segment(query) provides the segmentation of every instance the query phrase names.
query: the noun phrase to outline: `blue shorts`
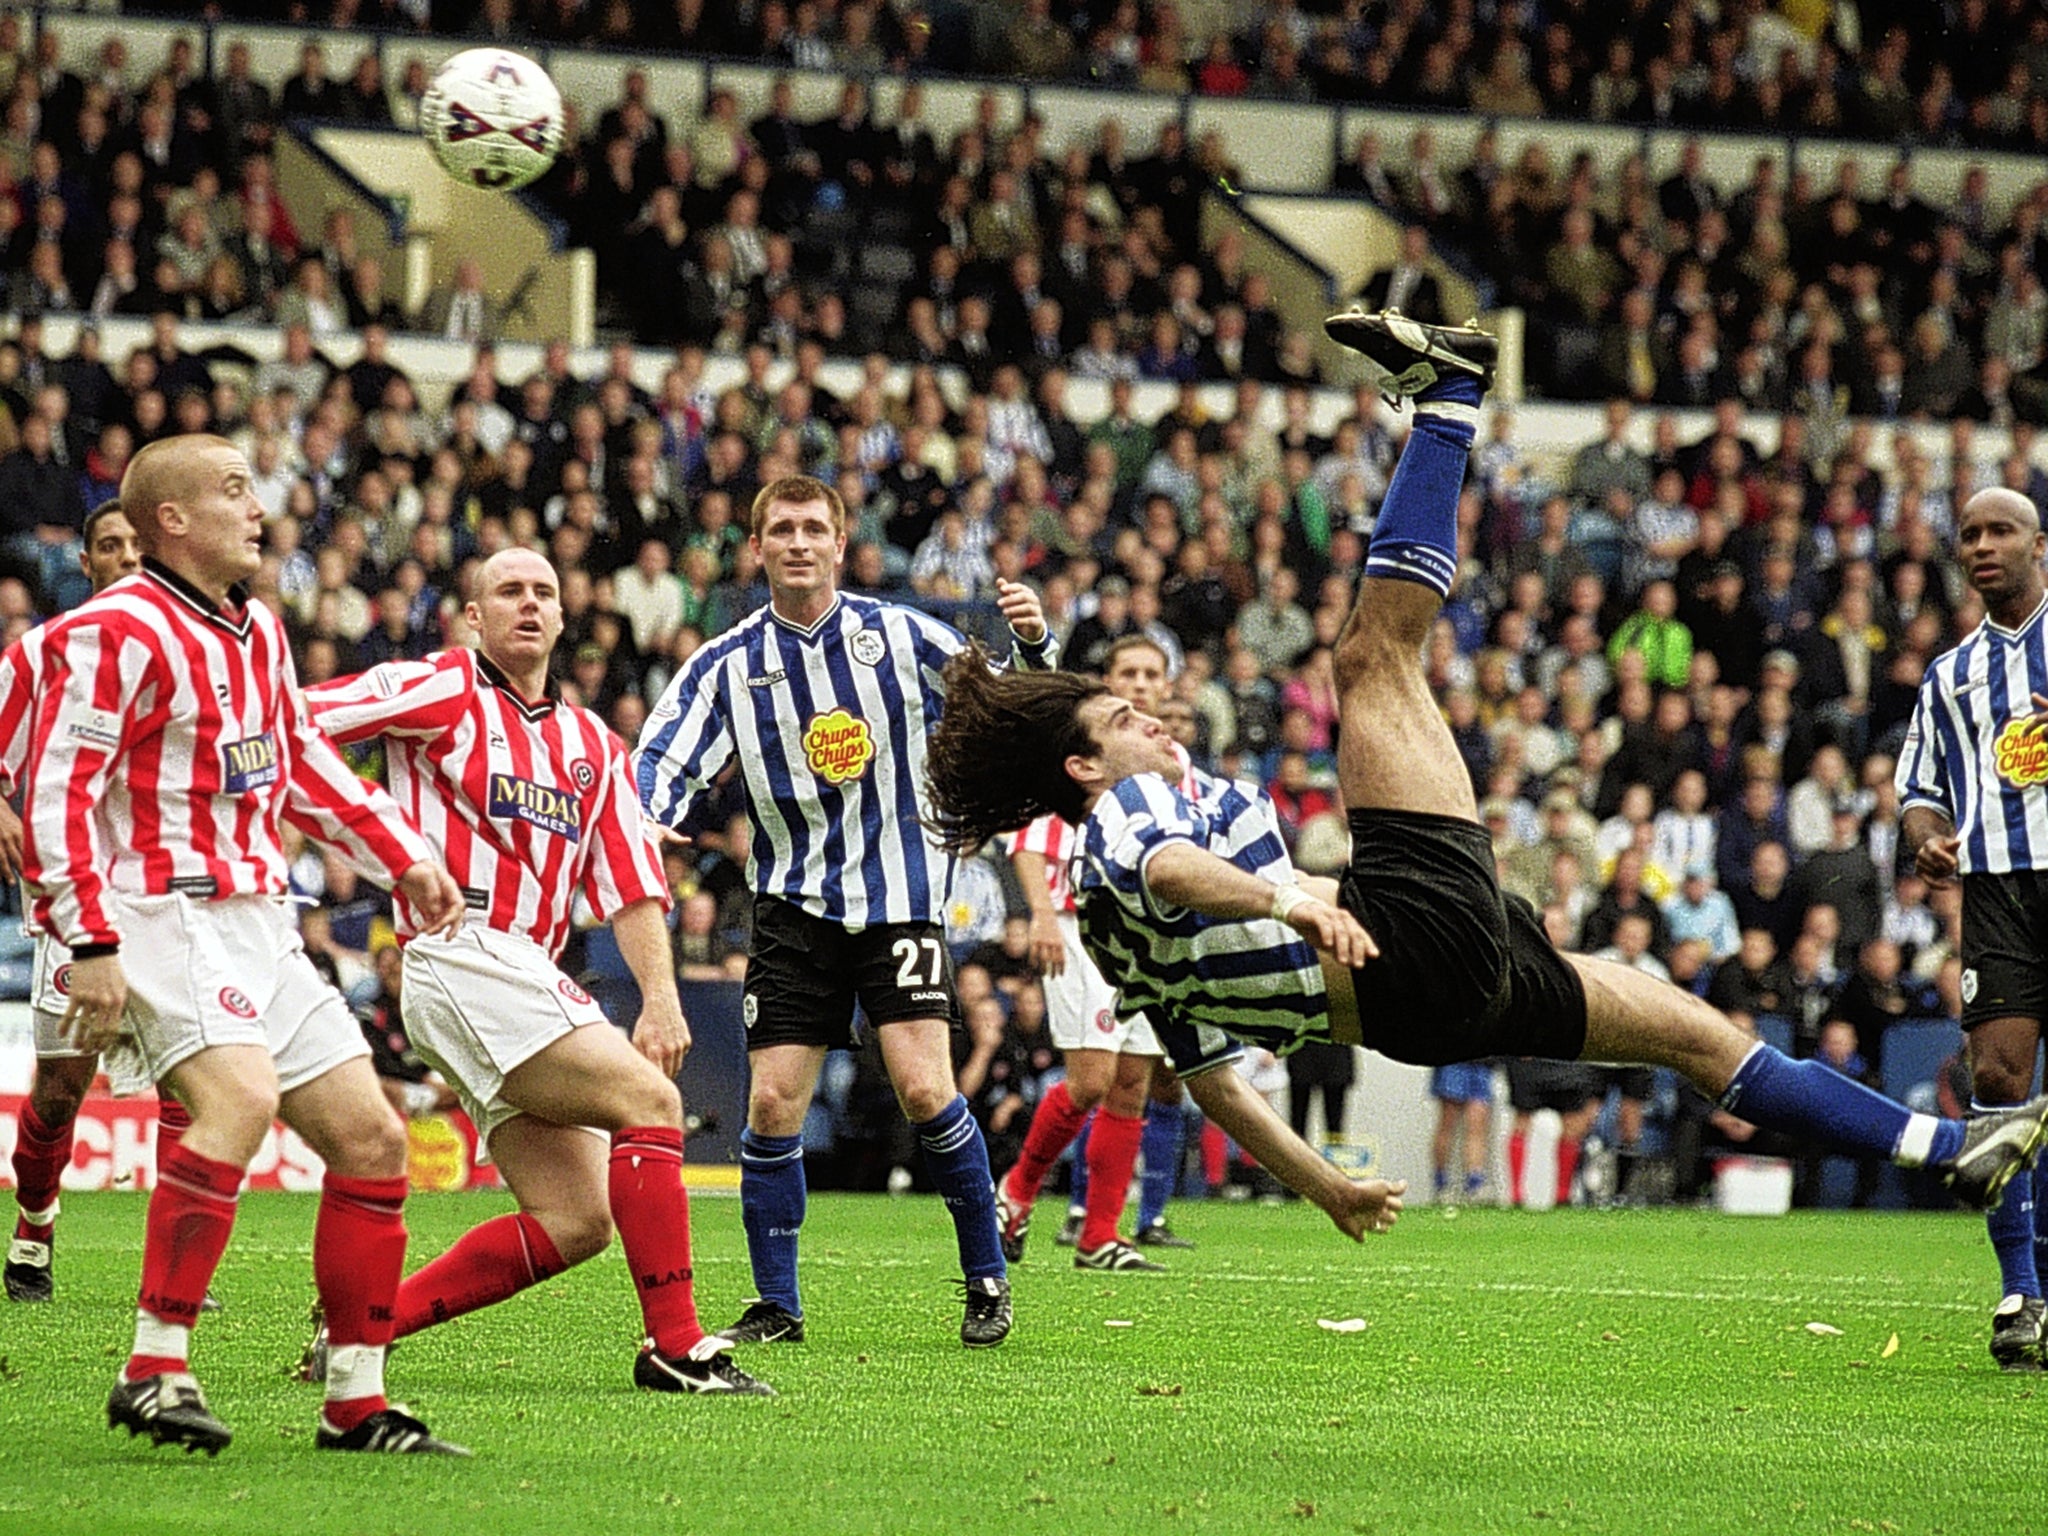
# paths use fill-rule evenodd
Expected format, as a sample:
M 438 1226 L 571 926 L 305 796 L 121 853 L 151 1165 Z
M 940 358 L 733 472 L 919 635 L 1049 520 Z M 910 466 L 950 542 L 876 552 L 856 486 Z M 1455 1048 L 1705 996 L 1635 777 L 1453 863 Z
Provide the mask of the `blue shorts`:
M 1435 1067 L 1431 1073 L 1430 1092 L 1433 1098 L 1456 1103 L 1490 1102 L 1493 1096 L 1493 1067 L 1485 1062 L 1464 1062 Z

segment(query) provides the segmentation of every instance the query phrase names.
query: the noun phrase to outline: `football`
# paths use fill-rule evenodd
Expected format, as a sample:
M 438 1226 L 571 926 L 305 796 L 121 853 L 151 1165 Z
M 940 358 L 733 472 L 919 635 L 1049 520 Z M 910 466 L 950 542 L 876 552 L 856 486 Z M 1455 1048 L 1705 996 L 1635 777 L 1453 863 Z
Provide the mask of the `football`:
M 491 190 L 509 191 L 529 184 L 544 174 L 554 161 L 562 140 L 562 99 L 553 79 L 535 61 L 510 50 L 484 47 L 466 50 L 447 59 L 434 75 L 421 102 L 420 127 L 438 163 L 457 180 Z

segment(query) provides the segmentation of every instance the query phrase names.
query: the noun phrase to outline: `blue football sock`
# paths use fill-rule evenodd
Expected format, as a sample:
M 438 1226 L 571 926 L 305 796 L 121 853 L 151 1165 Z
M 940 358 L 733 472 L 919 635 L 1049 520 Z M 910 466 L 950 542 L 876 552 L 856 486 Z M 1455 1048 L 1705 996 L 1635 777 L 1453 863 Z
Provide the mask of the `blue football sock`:
M 1483 1189 L 1487 1177 L 1484 1172 L 1472 1171 L 1466 1174 L 1464 1187 L 1467 1197 L 1476 1194 Z
M 1796 1061 L 1761 1042 L 1746 1057 L 1719 1101 L 1722 1108 L 1759 1127 L 1817 1138 L 1844 1153 L 1884 1157 L 1905 1167 L 1942 1166 L 1961 1148 L 1962 1123 L 1915 1113 L 1815 1060 Z
M 969 1279 L 1006 1276 L 1007 1271 L 1000 1245 L 993 1187 L 985 1141 L 964 1097 L 957 1095 L 934 1119 L 914 1126 L 924 1150 L 927 1167 L 953 1219 L 963 1273 Z
M 1462 373 L 1443 378 L 1415 398 L 1414 421 L 1374 525 L 1365 566 L 1366 577 L 1417 582 L 1447 597 L 1457 571 L 1457 506 L 1466 466 L 1475 437 L 1481 391 L 1478 380 Z
M 1169 1105 L 1153 1100 L 1148 1102 L 1141 1142 L 1143 1173 L 1140 1189 L 1139 1230 L 1158 1224 L 1164 1219 L 1166 1208 L 1177 1187 L 1182 1158 L 1182 1109 L 1178 1103 Z
M 740 1143 L 742 1176 L 741 1191 L 743 1225 L 746 1233 L 756 1292 L 761 1299 L 777 1303 L 793 1314 L 802 1316 L 797 1280 L 798 1235 L 806 1213 L 807 1193 L 801 1136 L 762 1136 L 750 1128 L 743 1130 Z
M 2034 1205 L 2034 1241 L 2036 1274 L 2048 1268 L 2048 1229 L 2048 1191 L 2048 1160 L 2036 1162 L 2032 1170 L 2032 1178 Z
M 2000 1267 L 2003 1294 L 2039 1298 L 2042 1294 L 2035 1251 L 2037 1208 L 2035 1178 L 2015 1177 L 2008 1185 L 2000 1205 L 1986 1214 L 1987 1229 Z M 2009 1106 L 1984 1104 L 1972 1099 L 1972 1113 L 1989 1113 Z
M 1091 1110 L 1071 1146 L 1071 1167 L 1069 1205 L 1070 1213 L 1078 1214 L 1084 1211 L 1088 1184 L 1086 1153 L 1095 1112 Z

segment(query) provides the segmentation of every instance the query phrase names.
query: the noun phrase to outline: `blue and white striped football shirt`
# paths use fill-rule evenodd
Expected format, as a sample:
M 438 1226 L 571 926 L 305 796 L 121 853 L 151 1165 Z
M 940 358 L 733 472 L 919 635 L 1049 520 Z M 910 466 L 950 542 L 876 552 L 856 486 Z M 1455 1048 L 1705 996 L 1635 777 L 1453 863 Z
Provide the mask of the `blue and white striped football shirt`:
M 1120 991 L 1120 1015 L 1144 1011 L 1178 1073 L 1186 1077 L 1235 1061 L 1247 1040 L 1284 1055 L 1306 1041 L 1331 1037 L 1326 987 L 1317 952 L 1294 928 L 1272 919 L 1226 920 L 1159 903 L 1145 886 L 1144 865 L 1159 848 L 1184 840 L 1274 884 L 1294 884 L 1295 877 L 1272 801 L 1256 786 L 1221 780 L 1195 770 L 1193 798 L 1156 775 L 1133 776 L 1098 798 L 1083 826 L 1076 882 L 1082 937 L 1103 974 Z
M 929 735 L 940 716 L 943 668 L 967 643 L 957 630 L 917 610 L 843 593 L 814 627 L 803 629 L 764 608 L 700 648 L 671 682 L 644 725 L 635 761 L 641 803 L 660 824 L 678 827 L 724 768 L 738 758 L 753 828 L 748 868 L 752 889 L 854 930 L 881 923 L 940 922 L 954 863 L 923 836 L 923 784 Z M 1017 664 L 1050 669 L 1057 649 L 1049 636 L 1034 648 L 1013 640 Z
M 2048 694 L 2048 601 L 2016 629 L 2008 631 L 1987 619 L 1962 643 L 1934 660 L 1925 673 L 1895 773 L 1902 809 L 1923 804 L 1951 818 L 1960 840 L 1959 869 L 1964 874 L 2048 869 L 2048 735 L 2031 736 L 2017 727 L 2034 712 L 2032 693 Z

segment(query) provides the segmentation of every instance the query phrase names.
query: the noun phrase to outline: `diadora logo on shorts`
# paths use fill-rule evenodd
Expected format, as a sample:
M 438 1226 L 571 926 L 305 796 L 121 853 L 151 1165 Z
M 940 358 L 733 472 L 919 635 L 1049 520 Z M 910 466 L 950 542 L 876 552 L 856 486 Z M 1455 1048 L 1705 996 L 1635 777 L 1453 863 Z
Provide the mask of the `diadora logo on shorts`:
M 856 661 L 871 667 L 877 666 L 882 660 L 886 651 L 884 638 L 878 630 L 864 629 L 855 634 L 849 642 L 849 650 Z
M 2048 734 L 2024 720 L 2014 720 L 2006 725 L 1996 739 L 1994 746 L 1995 773 L 2007 784 L 2017 787 L 2028 787 L 2048 783 Z
M 522 820 L 563 838 L 580 838 L 582 809 L 579 802 L 563 789 L 500 773 L 492 773 L 489 783 L 488 814 L 494 818 Z
M 592 1001 L 590 994 L 574 981 L 565 977 L 558 982 L 558 990 L 567 998 L 579 1005 L 589 1005 Z
M 803 745 L 810 767 L 818 776 L 835 785 L 859 777 L 873 758 L 875 750 L 874 740 L 867 723 L 839 708 L 813 717 L 806 729 Z
M 72 965 L 68 962 L 57 967 L 51 978 L 52 989 L 60 996 L 68 996 L 72 971 Z
M 223 788 L 225 793 L 238 794 L 276 783 L 280 776 L 279 756 L 274 738 L 268 731 L 259 735 L 222 744 Z
M 252 1021 L 257 1015 L 256 1007 L 250 999 L 240 990 L 231 987 L 220 990 L 219 1001 L 228 1012 L 239 1018 Z

